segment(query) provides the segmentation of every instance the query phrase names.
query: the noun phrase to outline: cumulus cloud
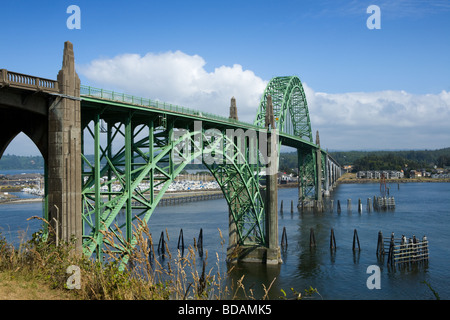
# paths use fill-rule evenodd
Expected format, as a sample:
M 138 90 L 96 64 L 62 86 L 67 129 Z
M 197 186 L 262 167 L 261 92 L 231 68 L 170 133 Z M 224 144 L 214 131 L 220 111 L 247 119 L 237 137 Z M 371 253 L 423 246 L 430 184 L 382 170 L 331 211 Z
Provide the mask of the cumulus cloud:
M 79 72 L 92 82 L 105 88 L 117 90 L 127 93 L 209 112 L 221 115 L 228 116 L 231 96 L 236 98 L 239 118 L 252 123 L 259 101 L 267 82 L 258 77 L 251 70 L 244 70 L 242 66 L 238 64 L 231 66 L 222 66 L 215 68 L 212 73 L 205 70 L 206 61 L 198 55 L 189 55 L 179 51 L 156 54 L 150 53 L 143 56 L 136 54 L 125 54 L 106 59 L 98 59 L 78 68 Z
M 303 83 L 308 103 L 313 131 L 319 130 L 322 146 L 331 149 L 409 149 L 440 148 L 450 146 L 450 92 L 443 91 L 438 94 L 414 94 L 402 91 L 356 92 L 331 94 L 317 91 Z M 219 66 L 209 73 L 205 68 L 206 62 L 200 55 L 189 55 L 179 51 L 155 54 L 149 53 L 145 55 L 125 54 L 110 58 L 94 60 L 86 65 L 78 66 L 78 72 L 95 85 L 103 88 L 167 102 L 220 115 L 228 116 L 231 96 L 236 97 L 240 121 L 253 122 L 261 96 L 268 82 L 260 78 L 252 70 L 245 70 L 238 64 L 231 66 Z
M 410 149 L 439 148 L 450 146 L 450 92 L 443 91 L 438 94 L 414 94 L 402 91 L 358 92 L 333 94 L 318 92 L 304 84 L 309 107 L 312 125 L 320 131 L 321 141 L 327 141 L 327 145 L 334 149 Z

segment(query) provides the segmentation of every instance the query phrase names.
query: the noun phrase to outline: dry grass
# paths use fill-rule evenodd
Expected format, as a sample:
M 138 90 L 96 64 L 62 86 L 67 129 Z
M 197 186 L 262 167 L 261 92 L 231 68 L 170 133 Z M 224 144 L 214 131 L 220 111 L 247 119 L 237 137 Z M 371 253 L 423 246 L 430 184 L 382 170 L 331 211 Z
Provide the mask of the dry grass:
M 66 300 L 73 299 L 73 295 L 67 290 L 62 290 L 52 289 L 49 284 L 42 280 L 38 280 L 28 276 L 24 275 L 19 272 L 8 271 L 0 272 L 0 300 Z
M 208 252 L 200 259 L 196 248 L 191 246 L 185 250 L 184 255 L 179 249 L 173 257 L 166 242 L 165 259 L 159 259 L 152 254 L 155 252 L 152 238 L 146 225 L 141 222 L 135 229 L 137 243 L 132 250 L 125 268 L 120 264 L 121 258 L 108 249 L 104 251 L 105 262 L 100 263 L 74 253 L 73 243 L 61 243 L 57 246 L 50 241 L 43 241 L 42 232 L 33 235 L 33 239 L 15 248 L 9 244 L 0 236 L 0 298 L 11 299 L 52 299 L 56 297 L 75 299 L 97 300 L 142 299 L 148 300 L 173 299 L 177 300 L 188 299 L 230 299 L 236 296 L 237 291 L 242 290 L 242 282 L 236 286 L 236 292 L 226 286 L 228 274 L 220 272 L 218 255 L 216 254 L 216 264 L 208 268 Z M 70 275 L 65 272 L 70 265 L 78 266 L 80 271 L 81 288 L 69 291 L 67 281 Z M 112 247 L 114 240 L 111 234 L 105 233 L 104 238 Z M 55 292 L 39 295 L 42 288 Z M 125 247 L 131 248 L 131 244 L 125 244 Z
M 263 284 L 263 297 L 255 297 L 253 290 L 246 290 L 243 284 L 244 277 L 233 283 L 227 273 L 220 270 L 219 256 L 216 252 L 215 264 L 208 266 L 208 254 L 206 250 L 203 257 L 199 258 L 197 248 L 190 246 L 184 253 L 179 250 L 173 255 L 166 242 L 164 259 L 155 257 L 155 248 L 147 226 L 142 221 L 134 228 L 136 245 L 125 243 L 122 248 L 130 251 L 127 264 L 121 264 L 122 257 L 114 254 L 112 248 L 120 245 L 114 242 L 115 238 L 110 233 L 104 233 L 104 240 L 111 245 L 103 251 L 105 259 L 102 263 L 87 258 L 83 255 L 75 254 L 73 243 L 61 243 L 57 246 L 52 242 L 43 240 L 42 232 L 33 235 L 33 239 L 15 248 L 6 242 L 0 233 L 0 299 L 70 299 L 93 300 L 176 300 L 193 299 L 197 300 L 254 299 L 267 299 L 275 278 L 267 289 Z M 80 267 L 80 289 L 69 289 L 67 268 L 74 265 Z

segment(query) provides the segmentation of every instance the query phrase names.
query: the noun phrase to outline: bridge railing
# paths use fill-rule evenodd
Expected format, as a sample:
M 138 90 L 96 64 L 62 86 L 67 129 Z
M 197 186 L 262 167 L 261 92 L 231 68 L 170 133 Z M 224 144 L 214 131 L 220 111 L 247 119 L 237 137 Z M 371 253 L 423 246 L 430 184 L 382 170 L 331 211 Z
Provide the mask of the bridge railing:
M 102 99 L 126 103 L 136 105 L 155 108 L 196 116 L 202 118 L 202 117 L 215 120 L 225 121 L 230 123 L 243 124 L 246 126 L 254 127 L 254 125 L 248 123 L 222 116 L 202 111 L 192 109 L 156 100 L 149 99 L 112 91 L 89 86 L 81 85 L 80 88 L 80 96 L 88 96 Z
M 0 83 L 7 86 L 20 88 L 24 88 L 37 91 L 58 92 L 59 90 L 58 82 L 54 80 L 46 79 L 14 72 L 9 71 L 5 69 L 0 69 Z

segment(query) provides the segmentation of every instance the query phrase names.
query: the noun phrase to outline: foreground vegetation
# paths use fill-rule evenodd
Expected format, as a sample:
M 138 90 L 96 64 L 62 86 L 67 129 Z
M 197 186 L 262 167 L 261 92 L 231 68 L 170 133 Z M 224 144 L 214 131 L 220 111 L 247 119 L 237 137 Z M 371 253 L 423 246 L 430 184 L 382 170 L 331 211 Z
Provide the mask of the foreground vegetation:
M 0 299 L 56 299 L 107 300 L 157 300 L 210 299 L 214 300 L 231 299 L 268 299 L 273 281 L 267 288 L 262 284 L 264 295 L 257 297 L 252 289 L 247 290 L 243 284 L 244 277 L 232 283 L 226 273 L 220 274 L 219 266 L 208 268 L 207 255 L 200 260 L 197 256 L 195 248 L 189 247 L 185 256 L 178 251 L 176 257 L 172 256 L 166 244 L 166 259 L 163 266 L 156 258 L 148 259 L 153 245 L 148 229 L 144 226 L 138 234 L 138 243 L 130 258 L 131 263 L 122 271 L 113 252 L 105 251 L 106 261 L 102 263 L 97 262 L 75 253 L 74 243 L 60 243 L 57 247 L 53 242 L 43 241 L 42 232 L 34 234 L 33 239 L 14 248 L 0 235 Z M 282 290 L 277 296 L 282 299 L 300 299 L 317 293 L 316 289 L 310 288 L 303 293 L 292 290 L 288 294 Z M 73 288 L 77 283 L 71 281 L 72 277 L 67 272 L 70 266 L 79 266 L 79 288 Z M 105 233 L 105 238 L 111 237 Z

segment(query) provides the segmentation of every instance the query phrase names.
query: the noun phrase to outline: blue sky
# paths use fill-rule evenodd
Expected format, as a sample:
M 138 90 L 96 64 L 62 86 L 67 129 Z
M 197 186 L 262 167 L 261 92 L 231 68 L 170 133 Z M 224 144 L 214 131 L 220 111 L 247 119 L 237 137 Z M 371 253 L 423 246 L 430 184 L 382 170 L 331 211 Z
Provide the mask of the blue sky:
M 347 150 L 376 149 L 427 149 L 450 147 L 450 0 L 358 1 L 286 1 L 247 0 L 243 1 L 25 1 L 1 1 L 3 30 L 1 34 L 0 68 L 55 79 L 62 62 L 63 43 L 69 39 L 74 45 L 77 70 L 83 84 L 159 99 L 219 114 L 226 114 L 231 94 L 236 96 L 241 118 L 251 122 L 266 83 L 274 76 L 297 74 L 305 86 L 313 130 L 320 130 L 322 144 L 329 149 Z M 66 22 L 70 15 L 65 10 L 73 3 L 81 8 L 81 30 L 68 30 Z M 378 5 L 381 13 L 381 30 L 367 29 L 366 22 L 370 15 L 365 11 L 370 4 Z M 18 136 L 6 153 L 22 154 L 31 152 L 24 137 Z

